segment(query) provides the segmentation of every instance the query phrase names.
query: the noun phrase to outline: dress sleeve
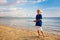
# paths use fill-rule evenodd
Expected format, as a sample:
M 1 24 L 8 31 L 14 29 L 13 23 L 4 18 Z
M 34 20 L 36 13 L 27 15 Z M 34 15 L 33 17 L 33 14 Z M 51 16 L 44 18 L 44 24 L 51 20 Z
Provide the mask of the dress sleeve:
M 36 20 L 42 19 L 42 15 L 36 15 Z

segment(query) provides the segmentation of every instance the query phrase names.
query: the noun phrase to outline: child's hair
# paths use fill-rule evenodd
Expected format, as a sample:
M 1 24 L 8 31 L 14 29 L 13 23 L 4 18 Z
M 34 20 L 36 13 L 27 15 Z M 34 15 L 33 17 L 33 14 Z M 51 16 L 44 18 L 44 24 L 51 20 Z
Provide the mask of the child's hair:
M 38 9 L 37 12 L 38 12 L 42 13 L 43 11 Z

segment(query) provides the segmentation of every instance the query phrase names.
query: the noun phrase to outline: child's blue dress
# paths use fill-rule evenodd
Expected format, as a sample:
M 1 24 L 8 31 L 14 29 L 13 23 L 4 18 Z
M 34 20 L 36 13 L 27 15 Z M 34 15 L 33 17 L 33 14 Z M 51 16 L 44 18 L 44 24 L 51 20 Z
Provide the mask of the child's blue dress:
M 38 26 L 40 26 L 41 28 L 42 24 L 42 20 L 40 19 L 42 19 L 42 15 L 41 14 L 37 14 L 36 16 L 36 20 L 40 20 L 41 21 L 37 21 L 35 25 Z

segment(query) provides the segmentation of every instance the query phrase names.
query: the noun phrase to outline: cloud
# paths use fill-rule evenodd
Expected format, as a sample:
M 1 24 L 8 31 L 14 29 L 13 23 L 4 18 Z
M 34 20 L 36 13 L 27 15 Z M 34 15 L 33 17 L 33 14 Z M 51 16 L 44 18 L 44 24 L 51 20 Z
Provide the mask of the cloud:
M 35 10 L 28 9 L 20 8 L 0 8 L 0 16 L 5 16 L 18 17 L 30 17 L 34 16 L 36 12 L 35 11 Z M 24 9 L 24 10 L 23 11 L 23 9 Z
M 37 2 L 42 2 L 46 0 L 44 0 L 37 0 Z
M 0 6 L 8 6 L 16 4 L 16 0 L 0 0 Z
M 3 6 L 13 5 L 20 4 L 30 4 L 37 3 L 45 1 L 46 0 L 0 0 L 0 5 Z
M 7 0 L 0 0 L 0 3 L 7 3 Z
M 21 4 L 32 3 L 37 3 L 45 1 L 46 0 L 16 0 L 16 3 Z
M 3 7 L 5 8 L 0 8 L 0 12 L 4 12 L 13 11 L 17 10 L 17 8 L 7 8 Z
M 0 16 L 6 16 L 17 17 L 26 17 L 27 13 L 27 12 L 24 8 L 24 10 L 21 8 L 0 8 Z
M 7 5 L 8 4 L 7 0 L 0 0 L 0 5 L 2 6 L 3 5 Z
M 43 15 L 45 17 L 60 17 L 60 7 L 51 7 L 49 8 L 45 8 L 43 12 L 44 12 Z

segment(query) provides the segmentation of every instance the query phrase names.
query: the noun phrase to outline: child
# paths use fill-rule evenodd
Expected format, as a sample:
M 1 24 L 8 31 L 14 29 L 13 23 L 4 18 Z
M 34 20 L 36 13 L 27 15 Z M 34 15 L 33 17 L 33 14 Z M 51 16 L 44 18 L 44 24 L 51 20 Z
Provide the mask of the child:
M 42 28 L 42 10 L 37 10 L 36 20 L 33 21 L 36 22 L 35 26 L 37 27 L 38 37 L 40 37 L 42 33 L 42 36 L 44 36 Z

